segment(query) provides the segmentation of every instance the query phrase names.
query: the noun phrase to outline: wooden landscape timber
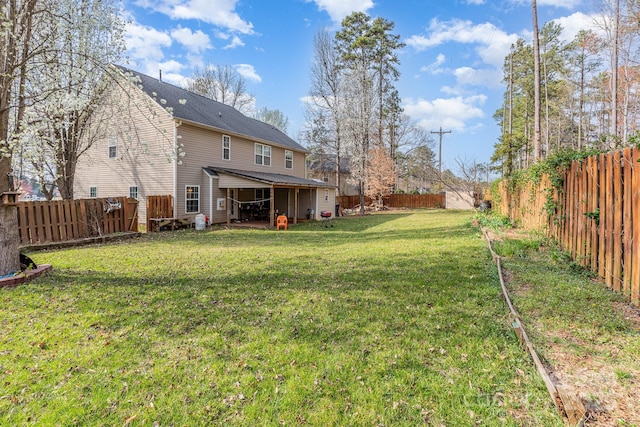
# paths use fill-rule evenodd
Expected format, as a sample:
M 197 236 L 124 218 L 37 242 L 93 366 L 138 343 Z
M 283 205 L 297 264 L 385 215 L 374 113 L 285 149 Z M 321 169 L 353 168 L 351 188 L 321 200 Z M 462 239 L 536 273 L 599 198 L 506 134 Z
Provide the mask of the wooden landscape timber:
M 554 383 L 549 373 L 539 357 L 536 350 L 528 336 L 522 322 L 519 314 L 513 305 L 507 288 L 504 279 L 500 257 L 493 249 L 491 238 L 485 229 L 484 234 L 487 241 L 488 247 L 496 264 L 502 291 L 502 295 L 509 308 L 513 321 L 513 325 L 514 331 L 524 349 L 528 351 L 541 377 L 550 396 L 560 415 L 565 416 L 571 426 L 581 425 L 587 412 L 583 404 L 574 388 L 568 385 Z

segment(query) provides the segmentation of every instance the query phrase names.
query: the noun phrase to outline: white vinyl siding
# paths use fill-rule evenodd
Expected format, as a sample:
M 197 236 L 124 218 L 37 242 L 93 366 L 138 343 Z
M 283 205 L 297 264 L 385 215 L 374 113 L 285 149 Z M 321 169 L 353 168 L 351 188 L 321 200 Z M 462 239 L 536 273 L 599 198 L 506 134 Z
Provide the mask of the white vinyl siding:
M 185 213 L 198 213 L 200 210 L 200 185 L 186 185 L 185 188 Z
M 293 169 L 293 152 L 290 150 L 285 150 L 285 169 Z
M 223 135 L 222 138 L 222 159 L 225 160 L 230 160 L 231 139 L 229 135 Z
M 267 145 L 256 143 L 255 146 L 255 164 L 260 165 L 267 166 L 271 166 L 271 147 Z

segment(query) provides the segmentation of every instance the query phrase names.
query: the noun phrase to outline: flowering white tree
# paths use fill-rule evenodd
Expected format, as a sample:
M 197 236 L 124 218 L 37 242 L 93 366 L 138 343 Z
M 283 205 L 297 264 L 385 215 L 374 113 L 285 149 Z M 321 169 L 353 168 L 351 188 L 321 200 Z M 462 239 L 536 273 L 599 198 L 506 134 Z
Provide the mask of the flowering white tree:
M 49 32 L 35 36 L 35 43 L 46 44 L 50 47 L 34 59 L 31 71 L 32 78 L 27 88 L 28 97 L 33 102 L 26 109 L 21 125 L 22 155 L 41 180 L 40 184 L 45 187 L 57 186 L 63 199 L 72 199 L 75 170 L 78 159 L 98 138 L 103 137 L 104 127 L 98 123 L 106 119 L 95 111 L 103 101 L 103 94 L 116 71 L 109 65 L 121 60 L 124 50 L 123 25 L 119 17 L 116 2 L 101 0 L 57 0 L 56 5 L 57 12 L 43 16 Z
M 14 163 L 23 164 L 30 162 L 48 169 L 48 174 L 61 188 L 70 189 L 72 196 L 73 173 L 78 156 L 82 154 L 83 131 L 102 92 L 102 80 L 110 62 L 118 60 L 124 50 L 123 27 L 119 18 L 117 0 L 7 0 L 0 9 L 0 193 L 12 190 L 12 182 L 7 176 L 13 173 Z M 19 269 L 19 241 L 15 206 L 0 206 L 0 276 Z
M 24 85 L 26 78 L 28 61 L 34 49 L 29 44 L 34 27 L 33 16 L 39 9 L 38 0 L 13 0 L 5 3 L 0 10 L 0 194 L 13 191 L 12 156 L 15 146 L 14 132 L 11 128 L 12 124 L 12 117 L 20 118 L 25 106 L 24 91 Z M 17 222 L 17 210 L 15 206 L 0 204 L 0 275 L 5 275 L 16 271 L 19 267 L 19 240 Z

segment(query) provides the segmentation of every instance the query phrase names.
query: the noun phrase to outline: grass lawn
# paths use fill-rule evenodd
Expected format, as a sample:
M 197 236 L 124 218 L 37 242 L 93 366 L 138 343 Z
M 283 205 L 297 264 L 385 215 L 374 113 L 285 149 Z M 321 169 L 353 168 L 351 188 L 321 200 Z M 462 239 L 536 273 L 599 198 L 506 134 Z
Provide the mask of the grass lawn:
M 574 262 L 554 245 L 539 236 L 513 235 L 506 233 L 508 237 L 495 243 L 495 249 L 503 258 L 503 267 L 508 270 L 508 285 L 513 302 L 520 313 L 539 354 L 553 373 L 556 382 L 572 386 L 585 406 L 587 413 L 585 426 L 640 426 L 640 325 L 640 311 L 630 306 L 623 296 L 606 288 L 604 284 Z
M 333 229 L 316 223 L 291 226 L 288 231 L 226 229 L 158 233 L 135 241 L 29 254 L 38 263 L 52 263 L 55 271 L 27 285 L 0 291 L 0 425 L 57 425 L 154 426 L 235 425 L 470 426 L 563 425 L 528 355 L 520 348 L 502 299 L 496 270 L 480 232 L 471 226 L 471 212 L 425 211 L 397 212 L 336 220 Z

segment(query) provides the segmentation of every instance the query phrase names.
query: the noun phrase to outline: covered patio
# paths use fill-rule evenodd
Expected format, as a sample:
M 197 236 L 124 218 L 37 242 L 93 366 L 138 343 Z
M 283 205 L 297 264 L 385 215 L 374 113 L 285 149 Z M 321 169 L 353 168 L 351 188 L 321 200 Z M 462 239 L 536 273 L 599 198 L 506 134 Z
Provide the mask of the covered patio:
M 335 187 L 322 181 L 308 179 L 286 175 L 212 167 L 208 167 L 203 169 L 210 182 L 209 186 L 211 202 L 216 193 L 216 210 L 225 212 L 223 217 L 219 215 L 215 218 L 213 212 L 210 217 L 216 219 L 216 222 L 224 222 L 228 225 L 246 222 L 254 223 L 258 222 L 265 223 L 269 226 L 275 226 L 277 216 L 284 215 L 288 218 L 289 223 L 295 224 L 301 221 L 318 219 L 322 210 L 335 210 Z

